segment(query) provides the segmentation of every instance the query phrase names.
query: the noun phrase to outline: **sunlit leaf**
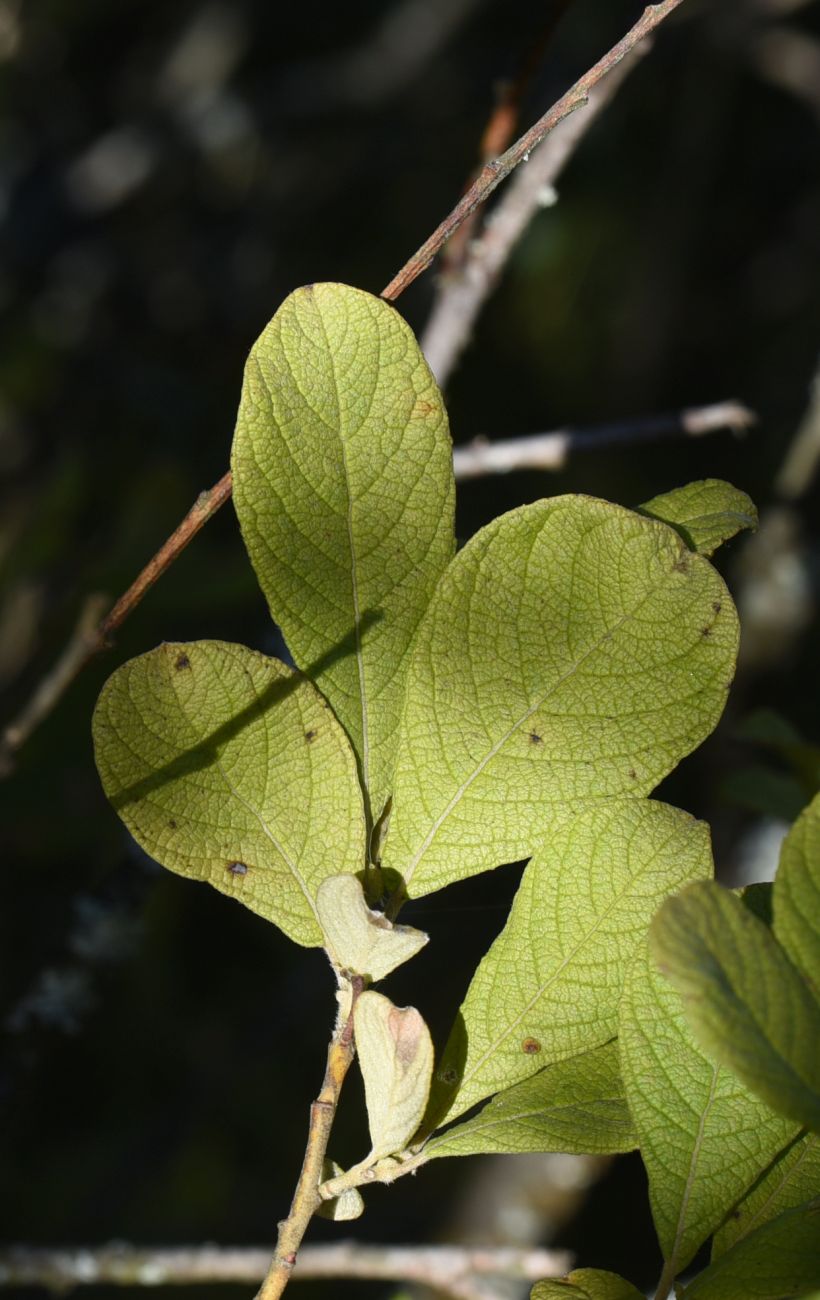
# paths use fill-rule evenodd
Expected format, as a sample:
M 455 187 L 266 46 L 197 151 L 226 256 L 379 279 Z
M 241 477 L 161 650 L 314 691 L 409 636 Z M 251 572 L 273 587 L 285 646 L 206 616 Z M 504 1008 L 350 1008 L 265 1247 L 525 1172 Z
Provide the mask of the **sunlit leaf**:
M 745 529 L 756 529 L 758 522 L 757 510 L 747 494 L 721 480 L 709 479 L 696 482 L 655 497 L 640 507 L 641 513 L 667 523 L 677 530 L 690 548 L 708 557 L 723 543 Z
M 316 1210 L 316 1214 L 323 1218 L 341 1222 L 351 1221 L 361 1217 L 364 1210 L 364 1201 L 358 1189 L 353 1187 L 343 1189 L 338 1197 L 320 1202 Z M 340 1176 L 344 1172 L 340 1165 L 327 1157 L 323 1165 L 321 1180 L 326 1181 Z
M 546 1068 L 531 1078 L 500 1093 L 474 1117 L 433 1138 L 423 1150 L 429 1159 L 487 1153 L 557 1152 L 607 1154 L 630 1151 L 637 1143 L 620 1076 L 617 1045 L 613 1042 Z
M 561 497 L 517 509 L 487 526 L 457 555 L 437 588 L 413 649 L 397 764 L 392 819 L 382 860 L 401 875 L 411 896 L 425 894 L 478 871 L 527 856 L 540 847 L 555 813 L 593 801 L 643 796 L 712 730 L 722 711 L 735 660 L 738 620 L 723 582 L 707 561 L 691 553 L 672 528 L 593 498 Z
M 376 982 L 420 951 L 428 941 L 428 936 L 422 932 L 407 926 L 394 925 L 381 913 L 368 908 L 359 879 L 350 875 L 328 877 L 319 887 L 316 901 L 329 955 L 339 970 L 366 976 Z
M 745 1237 L 713 1263 L 681 1292 L 683 1300 L 794 1300 L 798 1297 L 813 1297 L 820 1283 L 820 1199 L 813 1199 L 785 1212 Z
M 620 799 L 602 802 L 578 814 L 555 819 L 526 869 L 506 925 L 476 971 L 436 1075 L 435 1093 L 442 1098 L 442 1117 L 449 1098 L 451 1119 L 487 1096 L 518 1083 L 549 1064 L 608 1042 L 617 1032 L 618 1006 L 625 969 L 661 900 L 684 883 L 712 873 L 708 828 L 680 811 L 652 801 Z
M 774 933 L 792 960 L 809 982 L 816 997 L 820 1000 L 820 794 L 799 817 L 787 836 L 782 848 L 779 866 L 773 892 Z
M 813 1133 L 805 1133 L 777 1159 L 766 1174 L 728 1217 L 725 1223 L 715 1235 L 713 1243 L 713 1258 L 720 1256 L 739 1240 L 788 1209 L 820 1196 L 820 1137 Z
M 433 1046 L 426 1024 L 415 1007 L 397 1008 L 383 995 L 367 990 L 358 998 L 354 1013 L 356 1043 L 364 1084 L 372 1147 L 370 1158 L 374 1160 L 403 1150 L 418 1128 L 428 1100 L 433 1063 Z
M 624 1084 L 648 1175 L 651 1208 L 662 1251 L 673 1275 L 681 1272 L 739 1199 L 797 1132 L 796 1124 L 773 1111 L 728 1070 L 714 1063 L 696 1044 L 675 990 L 655 968 L 645 944 L 627 973 L 621 1005 L 619 1036 Z
M 363 868 L 365 848 L 364 818 L 354 756 L 338 721 L 312 685 L 277 661 L 237 645 L 208 641 L 163 646 L 122 666 L 104 685 L 93 720 L 96 758 L 105 791 L 133 836 L 152 857 L 176 873 L 209 883 L 274 923 L 300 944 L 321 945 L 323 938 L 316 907 L 316 890 L 328 875 Z
M 643 1293 L 639 1291 L 628 1281 L 613 1273 L 595 1269 L 578 1269 L 568 1274 L 566 1278 L 541 1281 L 534 1286 L 531 1292 L 531 1300 L 645 1300 Z
M 409 647 L 437 580 L 453 553 L 453 487 L 450 438 L 443 401 L 411 331 L 394 307 L 364 292 L 339 284 L 318 284 L 299 289 L 286 299 L 252 349 L 247 365 L 233 449 L 233 495 L 245 542 L 276 623 L 280 624 L 295 662 L 313 678 L 348 731 L 360 761 L 374 820 L 389 794 Z
M 693 885 L 663 905 L 653 923 L 650 937 L 655 962 L 678 990 L 694 1036 L 714 1060 L 725 1064 L 774 1109 L 817 1132 L 820 1127 L 820 1007 L 801 976 L 767 927 L 739 899 L 711 882 Z

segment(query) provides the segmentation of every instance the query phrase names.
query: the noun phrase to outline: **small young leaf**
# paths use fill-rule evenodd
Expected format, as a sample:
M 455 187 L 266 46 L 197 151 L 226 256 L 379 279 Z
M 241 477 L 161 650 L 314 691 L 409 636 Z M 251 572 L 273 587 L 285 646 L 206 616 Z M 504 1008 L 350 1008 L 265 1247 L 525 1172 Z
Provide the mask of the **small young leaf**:
M 698 1249 L 776 1155 L 796 1135 L 796 1124 L 774 1112 L 728 1071 L 711 1061 L 695 1043 L 676 992 L 654 967 L 645 943 L 628 970 L 621 1005 L 619 1036 L 624 1083 L 649 1180 L 650 1203 L 659 1240 L 671 1274 L 682 1272 Z
M 816 1131 L 820 1128 L 820 1005 L 767 927 L 735 896 L 713 883 L 698 883 L 665 902 L 653 922 L 649 936 L 654 959 L 681 995 L 687 1018 L 697 1040 L 713 1059 L 726 1065 L 775 1110 Z
M 806 1201 L 820 1196 L 820 1136 L 806 1132 L 778 1158 L 765 1175 L 729 1216 L 713 1240 L 712 1258 L 716 1259 L 744 1237 L 781 1213 Z
M 358 997 L 354 1013 L 355 1038 L 364 1084 L 372 1147 L 371 1160 L 397 1153 L 404 1149 L 418 1128 L 428 1100 L 433 1064 L 433 1045 L 425 1022 L 416 1008 L 397 1008 L 384 995 L 367 990 Z
M 737 647 L 737 617 L 723 582 L 707 561 L 691 553 L 671 528 L 596 499 L 570 496 L 538 502 L 500 517 L 469 541 L 440 581 L 413 647 L 397 762 L 392 817 L 382 861 L 400 873 L 410 896 L 423 895 L 473 873 L 530 855 L 539 846 L 556 811 L 594 801 L 643 796 L 713 729 L 723 708 Z
M 359 1218 L 364 1210 L 364 1201 L 358 1189 L 354 1187 L 344 1189 L 338 1197 L 330 1200 L 322 1200 L 316 1210 L 316 1214 L 320 1217 L 335 1221 L 350 1221 Z M 323 1182 L 342 1175 L 344 1171 L 339 1164 L 327 1157 L 323 1163 L 322 1176 Z
M 428 935 L 410 927 L 394 925 L 381 913 L 368 908 L 359 879 L 349 874 L 330 877 L 321 884 L 317 892 L 316 902 L 330 957 L 338 969 L 366 976 L 376 982 L 413 956 L 428 942 Z
M 629 1282 L 613 1273 L 595 1269 L 579 1269 L 572 1272 L 564 1279 L 547 1280 L 536 1283 L 531 1292 L 531 1300 L 644 1300 L 643 1293 L 639 1291 Z
M 745 1237 L 702 1272 L 682 1293 L 682 1300 L 794 1300 L 798 1297 L 811 1297 L 820 1284 L 820 1199 L 813 1199 L 781 1214 Z
M 364 864 L 365 834 L 361 794 L 353 753 L 338 721 L 311 684 L 279 662 L 238 645 L 207 641 L 181 644 L 167 643 L 119 668 L 102 688 L 93 723 L 96 759 L 105 792 L 133 836 L 150 855 L 173 872 L 207 882 L 274 923 L 298 943 L 310 946 L 324 943 L 315 900 L 317 887 L 330 874 L 359 871 Z
M 325 694 L 348 733 L 358 756 L 374 822 L 389 795 L 409 647 L 436 583 L 454 552 L 452 452 L 442 397 L 409 327 L 393 307 L 374 296 L 341 284 L 318 284 L 299 289 L 286 299 L 252 349 L 246 368 L 232 457 L 234 499 L 245 543 L 273 616 L 282 629 L 293 658 Z
M 524 1082 L 497 1094 L 475 1117 L 433 1138 L 424 1149 L 428 1159 L 488 1153 L 560 1152 L 598 1154 L 611 1154 L 633 1150 L 637 1139 L 624 1096 L 619 1070 L 617 1045 L 613 1042 L 546 1068 Z
M 774 933 L 793 962 L 809 981 L 816 998 L 820 1001 L 820 794 L 795 822 L 782 847 L 779 867 L 773 891 Z
M 756 529 L 758 522 L 757 510 L 747 494 L 720 480 L 706 479 L 658 496 L 640 506 L 640 513 L 666 523 L 675 528 L 690 548 L 702 555 L 709 556 L 723 543 L 745 529 Z
M 455 1096 L 448 1117 L 453 1118 L 486 1097 L 523 1080 L 549 1064 L 608 1042 L 617 1032 L 618 1007 L 624 971 L 662 899 L 685 882 L 712 874 L 708 828 L 684 813 L 654 801 L 621 799 L 601 802 L 578 814 L 555 819 L 526 869 L 505 928 L 478 967 L 436 1075 L 436 1094 Z

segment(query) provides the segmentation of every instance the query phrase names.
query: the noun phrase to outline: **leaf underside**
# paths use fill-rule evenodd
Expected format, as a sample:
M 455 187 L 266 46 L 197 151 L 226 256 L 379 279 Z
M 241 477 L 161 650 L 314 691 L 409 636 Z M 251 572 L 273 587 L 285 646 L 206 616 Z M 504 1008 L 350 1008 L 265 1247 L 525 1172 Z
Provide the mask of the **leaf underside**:
M 708 557 L 723 543 L 729 540 L 742 530 L 756 529 L 758 522 L 757 510 L 747 494 L 720 480 L 708 479 L 692 483 L 656 497 L 639 508 L 641 513 L 665 522 L 676 529 L 690 548 Z
M 794 1300 L 798 1297 L 813 1297 L 820 1285 L 820 1199 L 813 1199 L 785 1212 L 742 1239 L 705 1270 L 682 1292 L 683 1300 Z
M 766 1174 L 727 1218 L 724 1224 L 714 1237 L 712 1255 L 713 1259 L 718 1258 L 737 1242 L 786 1210 L 796 1207 L 806 1200 L 820 1197 L 820 1135 L 805 1132 L 775 1162 Z
M 774 933 L 793 962 L 807 979 L 816 999 L 820 1000 L 820 796 L 817 796 L 797 820 L 784 841 L 773 892 Z

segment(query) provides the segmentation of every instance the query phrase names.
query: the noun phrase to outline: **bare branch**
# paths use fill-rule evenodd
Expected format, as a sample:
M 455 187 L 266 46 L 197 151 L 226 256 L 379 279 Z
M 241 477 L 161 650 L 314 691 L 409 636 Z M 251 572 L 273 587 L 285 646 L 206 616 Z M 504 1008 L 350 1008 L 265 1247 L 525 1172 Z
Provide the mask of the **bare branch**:
M 703 407 L 686 409 L 681 412 L 603 426 L 593 429 L 567 429 L 491 442 L 481 437 L 454 449 L 454 473 L 458 480 L 525 469 L 558 470 L 564 466 L 571 452 L 680 436 L 700 436 L 721 430 L 741 434 L 754 424 L 756 416 L 739 402 L 727 401 Z
M 0 1251 L 0 1286 L 41 1286 L 57 1291 L 75 1285 L 103 1283 L 128 1286 L 188 1285 L 215 1282 L 257 1284 L 266 1272 L 270 1251 L 261 1247 L 225 1247 L 213 1246 L 143 1249 L 117 1244 L 102 1247 L 65 1250 L 20 1246 Z M 450 1246 L 421 1247 L 369 1246 L 344 1241 L 334 1245 L 303 1248 L 293 1272 L 293 1280 L 344 1278 L 414 1282 L 460 1297 L 466 1293 L 458 1288 L 473 1283 L 473 1295 L 483 1294 L 474 1285 L 482 1279 L 501 1278 L 533 1282 L 543 1278 L 564 1275 L 573 1264 L 567 1253 L 538 1249 L 493 1248 L 484 1249 Z
M 382 292 L 382 297 L 393 302 L 431 263 L 442 247 L 463 222 L 521 162 L 525 160 L 554 128 L 573 112 L 587 104 L 590 92 L 617 64 L 681 4 L 683 0 L 662 0 L 648 6 L 639 20 L 627 34 L 587 72 L 526 132 L 502 155 L 484 166 L 473 184 L 455 207 Z

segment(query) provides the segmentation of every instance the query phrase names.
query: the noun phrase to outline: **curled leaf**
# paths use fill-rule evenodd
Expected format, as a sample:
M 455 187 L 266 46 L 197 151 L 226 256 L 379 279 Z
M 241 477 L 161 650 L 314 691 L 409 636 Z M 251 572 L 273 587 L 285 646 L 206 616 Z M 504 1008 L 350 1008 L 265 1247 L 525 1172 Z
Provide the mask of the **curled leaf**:
M 394 925 L 381 913 L 368 908 L 360 882 L 354 875 L 331 876 L 322 883 L 317 893 L 317 906 L 329 954 L 337 969 L 379 980 L 420 951 L 429 940 L 426 934 L 411 927 Z
M 366 991 L 357 1000 L 354 1015 L 355 1036 L 364 1083 L 372 1146 L 371 1161 L 403 1150 L 418 1128 L 428 1100 L 433 1066 L 433 1046 L 428 1029 L 420 1013 L 413 1007 L 399 1008 L 378 992 Z

